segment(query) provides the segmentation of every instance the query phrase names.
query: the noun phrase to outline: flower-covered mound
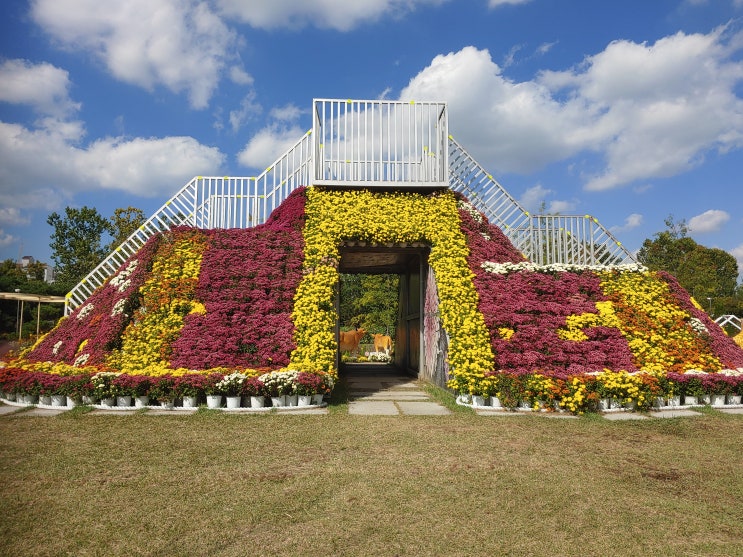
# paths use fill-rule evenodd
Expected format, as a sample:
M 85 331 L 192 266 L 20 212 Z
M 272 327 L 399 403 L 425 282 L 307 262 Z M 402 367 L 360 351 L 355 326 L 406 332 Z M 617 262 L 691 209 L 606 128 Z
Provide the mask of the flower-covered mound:
M 332 379 L 336 374 L 335 325 L 338 317 L 333 300 L 339 279 L 340 245 L 347 239 L 379 244 L 423 243 L 431 247 L 428 261 L 436 281 L 439 299 L 438 318 L 448 337 L 448 386 L 464 394 L 508 394 L 511 384 L 544 398 L 546 391 L 570 411 L 584 410 L 606 383 L 622 382 L 624 391 L 642 405 L 639 393 L 656 381 L 666 385 L 693 369 L 714 374 L 743 367 L 743 350 L 717 326 L 669 274 L 649 272 L 638 266 L 594 267 L 562 266 L 539 267 L 525 261 L 499 228 L 492 225 L 462 196 L 449 191 L 431 193 L 352 191 L 303 188 L 290 195 L 265 224 L 250 229 L 202 230 L 182 227 L 155 236 L 82 305 L 11 365 L 14 369 L 68 376 L 109 372 L 156 377 L 242 373 L 250 377 L 272 372 L 312 373 Z

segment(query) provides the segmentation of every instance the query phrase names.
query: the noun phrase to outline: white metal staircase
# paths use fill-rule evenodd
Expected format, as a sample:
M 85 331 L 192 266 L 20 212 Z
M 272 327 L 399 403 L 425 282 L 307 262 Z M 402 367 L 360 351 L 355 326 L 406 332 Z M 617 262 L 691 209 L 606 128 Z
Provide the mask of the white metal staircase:
M 588 215 L 531 215 L 448 134 L 448 116 L 446 103 L 315 99 L 313 103 L 314 127 L 258 177 L 195 177 L 150 217 L 147 221 L 66 295 L 66 314 L 80 305 L 153 235 L 179 225 L 201 228 L 247 228 L 261 223 L 298 187 L 308 185 L 345 187 L 427 189 L 448 187 L 461 193 L 494 224 L 498 225 L 512 242 L 530 260 L 537 263 L 605 264 L 631 262 L 635 258 L 596 219 Z

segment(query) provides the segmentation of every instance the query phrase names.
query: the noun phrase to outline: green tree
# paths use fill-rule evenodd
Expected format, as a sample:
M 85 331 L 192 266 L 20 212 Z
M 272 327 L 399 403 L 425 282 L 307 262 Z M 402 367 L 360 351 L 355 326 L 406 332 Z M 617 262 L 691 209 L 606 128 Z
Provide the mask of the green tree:
M 43 281 L 45 273 L 45 267 L 43 263 L 36 261 L 32 263 L 28 264 L 25 270 L 28 278 L 32 280 Z
M 145 216 L 142 210 L 131 206 L 124 208 L 116 208 L 113 215 L 109 220 L 111 228 L 111 233 L 113 237 L 111 243 L 107 245 L 106 251 L 110 252 L 120 245 L 146 221 Z
M 47 223 L 54 228 L 51 238 L 52 257 L 57 267 L 57 282 L 70 288 L 92 271 L 108 252 L 102 247 L 103 235 L 112 233 L 112 227 L 110 222 L 99 214 L 96 209 L 85 206 L 79 209 L 66 207 L 64 217 L 55 212 L 48 217 Z
M 39 263 L 32 263 L 25 269 L 21 269 L 14 260 L 8 259 L 0 263 L 0 291 L 7 292 L 14 292 L 17 288 L 20 292 L 28 294 L 63 295 L 66 291 L 60 291 L 59 286 L 55 284 L 49 284 L 43 281 L 43 265 Z M 39 313 L 36 304 L 30 303 L 21 304 L 14 300 L 0 300 L 0 337 L 12 339 L 17 339 L 17 329 L 20 311 L 23 307 L 24 338 L 28 338 L 28 334 L 36 332 L 36 321 Z M 43 303 L 40 307 L 40 331 L 45 332 L 51 329 L 62 315 L 64 307 L 60 304 L 49 304 Z M 38 278 L 40 269 L 41 278 Z
M 717 303 L 712 304 L 711 314 L 721 313 L 718 307 L 723 299 L 733 298 L 736 293 L 738 272 L 737 260 L 730 254 L 720 249 L 702 246 L 687 236 L 688 229 L 684 221 L 674 222 L 672 214 L 665 221 L 667 229 L 654 235 L 654 239 L 646 239 L 638 253 L 638 261 L 652 270 L 663 270 L 675 276 L 681 285 L 690 293 L 710 312 L 710 307 L 704 303 L 709 298 Z
M 342 326 L 361 327 L 371 333 L 387 333 L 394 337 L 397 322 L 399 277 L 395 274 L 342 274 L 341 279 L 340 314 L 340 322 Z

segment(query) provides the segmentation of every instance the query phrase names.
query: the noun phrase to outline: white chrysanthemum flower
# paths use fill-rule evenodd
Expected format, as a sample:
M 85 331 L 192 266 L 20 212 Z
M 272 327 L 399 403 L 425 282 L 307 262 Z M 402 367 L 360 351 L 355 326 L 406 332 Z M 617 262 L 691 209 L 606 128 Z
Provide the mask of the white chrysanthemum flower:
M 82 320 L 90 314 L 94 309 L 94 308 L 93 304 L 89 303 L 87 304 L 81 308 L 77 315 L 77 320 Z
M 117 315 L 119 315 L 123 313 L 126 303 L 126 298 L 121 298 L 123 299 L 118 300 L 114 306 L 112 310 L 111 315 L 113 317 Z
M 79 367 L 84 365 L 88 360 L 90 356 L 90 354 L 86 353 L 77 357 L 73 364 L 73 367 Z

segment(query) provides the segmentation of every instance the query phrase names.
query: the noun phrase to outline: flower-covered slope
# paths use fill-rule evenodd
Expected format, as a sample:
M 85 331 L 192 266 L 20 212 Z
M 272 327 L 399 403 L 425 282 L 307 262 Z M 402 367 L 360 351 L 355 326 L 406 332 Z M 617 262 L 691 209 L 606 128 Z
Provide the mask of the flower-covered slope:
M 177 369 L 203 370 L 217 368 L 279 368 L 287 364 L 294 345 L 291 317 L 292 301 L 300 279 L 303 256 L 303 229 L 305 195 L 303 189 L 295 192 L 274 212 L 265 224 L 250 229 L 232 230 L 202 230 L 180 227 L 152 238 L 137 254 L 125 262 L 112 278 L 35 346 L 25 357 L 29 362 L 58 362 L 76 367 L 95 365 L 135 374 L 162 375 Z
M 380 243 L 426 242 L 431 246 L 429 261 L 436 279 L 440 299 L 439 316 L 449 338 L 450 385 L 458 390 L 485 391 L 491 372 L 544 373 L 566 377 L 593 372 L 682 372 L 692 369 L 711 371 L 743 367 L 743 351 L 714 324 L 670 275 L 633 268 L 539 268 L 525 261 L 499 228 L 492 225 L 461 196 L 448 191 L 429 194 L 398 192 L 341 191 L 305 188 L 295 191 L 262 226 L 244 230 L 199 230 L 180 228 L 151 240 L 81 307 L 36 345 L 26 357 L 29 362 L 61 362 L 69 366 L 99 365 L 133 374 L 161 375 L 177 369 L 204 370 L 216 368 L 280 368 L 335 373 L 334 294 L 338 281 L 339 246 L 345 238 Z

